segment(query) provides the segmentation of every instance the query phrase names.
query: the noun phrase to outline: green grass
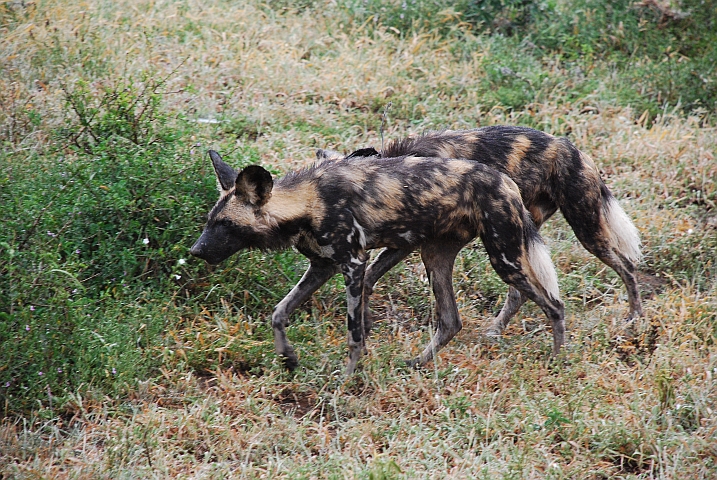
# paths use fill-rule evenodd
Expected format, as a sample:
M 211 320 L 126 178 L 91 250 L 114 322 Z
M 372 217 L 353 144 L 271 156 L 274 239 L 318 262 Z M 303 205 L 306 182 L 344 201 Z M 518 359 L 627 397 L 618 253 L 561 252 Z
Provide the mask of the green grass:
M 714 2 L 668 2 L 656 7 L 579 0 L 552 2 L 297 2 L 96 2 L 78 6 L 51 1 L 0 3 L 0 283 L 0 474 L 9 478 L 99 477 L 308 478 L 712 478 L 717 470 L 715 433 L 717 198 L 715 157 Z M 352 149 L 380 145 L 381 115 L 390 101 L 384 137 L 395 138 L 432 129 L 515 123 L 566 136 L 591 155 L 641 233 L 645 256 L 639 271 L 645 307 L 635 342 L 619 341 L 628 301 L 618 276 L 583 250 L 559 214 L 541 229 L 552 252 L 567 310 L 570 343 L 561 361 L 549 361 L 551 335 L 541 311 L 526 304 L 498 343 L 486 343 L 481 333 L 507 292 L 478 244 L 461 252 L 453 276 L 464 329 L 424 371 L 407 370 L 402 361 L 416 355 L 431 333 L 433 300 L 418 256 L 414 254 L 380 281 L 372 302 L 378 319 L 357 375 L 344 379 L 346 341 L 344 284 L 338 275 L 295 312 L 287 332 L 300 357 L 300 368 L 287 373 L 273 353 L 270 311 L 303 274 L 308 262 L 296 252 L 243 252 L 212 268 L 187 255 L 218 192 L 205 150 L 215 148 L 236 168 L 259 162 L 278 175 L 313 163 L 315 148 Z

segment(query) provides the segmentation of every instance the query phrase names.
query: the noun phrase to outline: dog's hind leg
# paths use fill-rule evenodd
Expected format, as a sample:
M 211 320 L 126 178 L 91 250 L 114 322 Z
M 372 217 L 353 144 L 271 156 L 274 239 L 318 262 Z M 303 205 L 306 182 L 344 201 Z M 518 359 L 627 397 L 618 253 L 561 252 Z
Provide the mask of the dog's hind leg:
M 486 331 L 486 335 L 490 337 L 496 337 L 500 336 L 512 318 L 526 301 L 519 290 L 512 286 L 509 286 L 506 300 L 500 312 L 491 323 Z
M 613 269 L 621 278 L 625 284 L 628 297 L 629 309 L 629 313 L 625 320 L 629 324 L 642 315 L 642 303 L 637 280 L 637 268 L 635 263 L 625 257 L 619 252 L 613 250 L 607 254 L 596 254 L 598 258 Z
M 578 239 L 586 249 L 615 271 L 620 276 L 626 287 L 630 311 L 626 319 L 628 323 L 642 315 L 642 305 L 637 280 L 637 265 L 641 257 L 641 245 L 639 232 L 608 188 L 600 178 L 599 173 L 589 156 L 576 150 L 570 157 L 570 169 L 566 170 L 566 179 L 560 193 L 559 205 L 564 217 L 574 231 Z
M 505 302 L 501 310 L 486 331 L 486 335 L 490 337 L 495 337 L 500 336 L 511 320 L 527 300 L 525 296 L 521 295 L 520 291 L 513 286 L 509 286 L 509 288 Z M 557 206 L 550 200 L 545 201 L 531 206 L 530 211 L 531 217 L 536 228 L 536 230 L 557 211 Z
M 553 345 L 552 352 L 553 356 L 557 356 L 561 348 L 565 343 L 565 333 L 564 306 L 561 300 L 554 298 L 550 295 L 546 295 L 543 286 L 534 282 L 530 279 L 526 284 L 521 281 L 515 282 L 521 285 L 522 294 L 534 301 L 543 311 L 551 322 L 553 337 Z
M 505 282 L 519 291 L 520 296 L 512 301 L 515 306 L 524 299 L 533 300 L 543 311 L 551 322 L 553 331 L 553 355 L 557 355 L 565 341 L 564 305 L 560 299 L 557 276 L 548 251 L 525 211 L 522 222 L 516 221 L 503 224 L 502 231 L 504 235 L 496 237 L 486 233 L 481 236 L 492 265 L 497 273 Z M 502 320 L 499 315 L 494 324 Z
M 365 288 L 369 295 L 373 293 L 373 288 L 379 279 L 413 251 L 412 249 L 401 249 L 387 248 L 381 251 L 368 267 L 365 274 Z
M 625 321 L 629 323 L 642 315 L 642 304 L 637 281 L 637 264 L 641 256 L 639 233 L 616 200 L 603 184 L 603 190 L 593 195 L 586 195 L 584 200 L 576 205 L 569 202 L 561 207 L 564 216 L 573 229 L 581 244 L 590 252 L 611 268 L 620 276 L 626 287 L 629 305 L 629 313 Z M 586 213 L 587 208 L 591 210 L 590 214 Z
M 408 362 L 412 366 L 421 366 L 433 359 L 434 355 L 452 339 L 462 328 L 462 323 L 459 316 L 452 284 L 452 275 L 454 263 L 457 254 L 464 245 L 460 243 L 440 243 L 425 244 L 421 248 L 421 256 L 429 277 L 435 297 L 436 306 L 437 328 L 430 341 L 418 358 Z
M 339 270 L 335 263 L 321 260 L 311 262 L 310 266 L 297 284 L 279 303 L 275 308 L 272 317 L 271 323 L 274 335 L 275 350 L 288 369 L 293 370 L 298 364 L 298 358 L 293 348 L 288 342 L 284 328 L 289 325 L 289 317 L 292 312 L 307 299 Z
M 535 302 L 543 311 L 551 322 L 553 334 L 553 355 L 557 356 L 565 342 L 564 303 L 559 299 L 552 285 L 543 278 L 541 273 L 535 271 L 542 267 L 531 264 L 509 274 L 504 274 L 505 269 L 496 269 L 504 280 L 518 291 L 521 299 L 529 299 Z M 547 260 L 547 265 L 552 266 L 546 251 L 543 261 Z

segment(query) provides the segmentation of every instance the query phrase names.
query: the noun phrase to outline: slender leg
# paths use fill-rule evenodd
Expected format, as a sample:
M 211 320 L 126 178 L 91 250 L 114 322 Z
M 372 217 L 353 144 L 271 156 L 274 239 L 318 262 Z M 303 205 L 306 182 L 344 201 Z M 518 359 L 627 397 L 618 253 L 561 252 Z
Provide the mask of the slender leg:
M 625 320 L 626 324 L 630 327 L 634 320 L 642 316 L 642 303 L 637 281 L 637 269 L 634 262 L 627 259 L 618 252 L 611 250 L 607 252 L 595 249 L 591 245 L 590 247 L 584 243 L 587 249 L 596 256 L 604 263 L 613 269 L 621 278 L 625 285 L 628 297 L 629 307 L 629 313 Z
M 544 293 L 542 287 L 537 287 L 532 284 L 522 287 L 523 294 L 535 302 L 543 311 L 551 322 L 553 335 L 553 345 L 552 352 L 553 356 L 557 356 L 565 342 L 565 333 L 564 306 L 561 300 L 552 298 Z
M 359 252 L 359 254 L 353 257 L 347 262 L 341 264 L 341 269 L 345 279 L 347 300 L 347 315 L 349 358 L 346 371 L 347 375 L 351 375 L 355 370 L 358 361 L 365 350 L 364 330 L 365 332 L 364 318 L 363 297 L 367 255 L 363 252 Z
M 369 306 L 370 303 L 369 298 L 377 281 L 385 274 L 411 253 L 411 249 L 395 249 L 387 248 L 382 251 L 366 269 L 364 283 L 364 311 L 365 335 L 368 336 L 372 327 L 373 321 Z
M 432 288 L 435 296 L 436 306 L 437 328 L 431 340 L 418 358 L 408 362 L 413 366 L 424 365 L 462 329 L 462 325 L 456 303 L 452 282 L 452 275 L 455 258 L 464 244 L 444 244 L 431 244 L 423 245 L 421 249 L 421 256 L 432 284 Z
M 288 342 L 284 328 L 289 325 L 289 318 L 290 314 L 338 271 L 337 265 L 333 262 L 319 261 L 311 263 L 309 267 L 298 283 L 274 309 L 271 322 L 274 334 L 275 352 L 282 358 L 286 367 L 292 371 L 298 364 L 298 359 L 293 348 Z
M 635 319 L 642 316 L 642 304 L 637 279 L 637 264 L 640 255 L 639 238 L 639 233 L 625 213 L 614 198 L 603 193 L 602 195 L 586 195 L 576 202 L 566 201 L 561 207 L 562 213 L 575 232 L 577 238 L 586 249 L 615 271 L 620 276 L 626 287 L 629 304 L 629 312 L 625 322 L 629 324 Z
M 535 275 L 531 266 L 506 274 L 504 269 L 500 270 L 496 269 L 506 283 L 507 283 L 516 291 L 522 300 L 529 299 L 535 302 L 543 311 L 551 322 L 553 334 L 553 356 L 557 356 L 565 341 L 564 305 L 562 301 L 549 293 L 551 289 L 542 284 L 539 279 Z M 489 334 L 494 325 L 499 321 L 500 316 L 494 321 L 489 330 Z
M 501 335 L 503 331 L 507 326 L 511 319 L 525 302 L 526 300 L 521 294 L 519 290 L 510 285 L 505 303 L 500 312 L 493 321 L 486 331 L 486 336 L 496 337 Z
M 486 331 L 486 335 L 490 337 L 499 337 L 527 299 L 521 295 L 520 291 L 514 287 L 509 285 L 508 293 L 504 304 L 501 310 Z M 555 213 L 557 206 L 552 204 L 547 205 L 535 205 L 530 209 L 531 217 L 536 229 L 540 229 L 541 225 Z
M 373 293 L 373 288 L 379 279 L 413 251 L 410 249 L 397 249 L 387 248 L 380 252 L 378 256 L 374 260 L 368 267 L 365 274 L 365 289 L 369 295 Z
M 548 251 L 531 222 L 524 213 L 524 219 L 503 223 L 501 231 L 502 235 L 494 236 L 487 232 L 481 236 L 492 266 L 501 279 L 513 288 L 509 294 L 506 305 L 489 329 L 489 334 L 496 329 L 502 329 L 507 323 L 514 312 L 525 299 L 533 300 L 543 311 L 551 322 L 553 331 L 553 355 L 557 355 L 564 342 L 565 331 L 564 306 L 559 297 L 559 290 L 556 272 Z

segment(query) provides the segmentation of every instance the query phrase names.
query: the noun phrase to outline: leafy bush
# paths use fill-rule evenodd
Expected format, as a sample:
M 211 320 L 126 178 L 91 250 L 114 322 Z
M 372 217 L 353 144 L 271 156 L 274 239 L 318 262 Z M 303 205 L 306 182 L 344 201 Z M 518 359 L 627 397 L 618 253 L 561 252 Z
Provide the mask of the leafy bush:
M 183 134 L 186 122 L 178 117 L 170 127 L 168 115 L 161 113 L 161 83 L 148 78 L 142 83 L 123 82 L 94 90 L 83 81 L 65 88 L 68 107 L 75 117 L 57 135 L 59 149 L 46 156 L 34 155 L 29 163 L 17 163 L 6 153 L 2 163 L 3 230 L 0 239 L 3 251 L 0 267 L 4 281 L 0 289 L 2 363 L 0 367 L 0 391 L 7 400 L 6 408 L 23 409 L 33 406 L 30 402 L 72 390 L 82 384 L 103 385 L 110 391 L 120 387 L 122 379 L 135 378 L 153 364 L 153 355 L 142 353 L 162 342 L 163 321 L 174 307 L 169 296 L 177 283 L 190 276 L 186 252 L 197 232 L 207 205 L 214 201 L 214 181 L 203 172 L 205 164 L 195 157 Z

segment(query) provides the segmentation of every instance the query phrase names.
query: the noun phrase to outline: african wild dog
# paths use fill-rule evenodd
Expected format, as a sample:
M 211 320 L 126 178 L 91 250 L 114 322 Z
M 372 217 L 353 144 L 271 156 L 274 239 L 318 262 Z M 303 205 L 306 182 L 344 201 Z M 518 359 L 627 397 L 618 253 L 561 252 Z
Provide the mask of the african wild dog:
M 209 151 L 219 184 L 220 198 L 209 214 L 205 230 L 189 252 L 212 263 L 218 263 L 239 250 L 247 248 L 276 249 L 293 246 L 310 260 L 310 266 L 299 282 L 275 308 L 272 318 L 276 350 L 289 369 L 297 366 L 297 357 L 285 334 L 291 312 L 336 273 L 341 272 L 345 278 L 347 297 L 349 359 L 346 372 L 351 374 L 365 348 L 364 277 L 369 249 L 386 247 L 399 252 L 408 252 L 419 248 L 434 291 L 438 327 L 429 344 L 411 364 L 423 365 L 462 328 L 452 286 L 452 269 L 457 253 L 477 236 L 481 237 L 493 267 L 503 280 L 539 305 L 551 321 L 553 330 L 553 353 L 557 354 L 564 341 L 564 308 L 559 296 L 556 274 L 544 244 L 524 207 L 516 184 L 508 177 L 480 163 L 462 160 L 405 156 L 384 159 L 358 158 L 319 163 L 311 168 L 292 173 L 274 182 L 270 174 L 260 166 L 248 166 L 239 173 L 226 164 L 216 152 Z
M 577 149 L 570 141 L 528 128 L 505 126 L 493 126 L 461 131 L 441 131 L 391 142 L 381 153 L 369 148 L 358 151 L 361 156 L 395 157 L 405 155 L 425 157 L 464 158 L 486 164 L 511 177 L 519 187 L 523 201 L 538 228 L 559 209 L 585 248 L 618 273 L 626 286 L 630 310 L 627 319 L 628 323 L 643 314 L 636 276 L 636 265 L 640 258 L 640 240 L 638 232 L 601 178 L 597 168 L 589 156 Z M 370 295 L 377 280 L 410 253 L 410 249 L 385 249 L 366 270 L 365 295 Z M 511 286 L 503 308 L 487 330 L 487 335 L 499 336 L 526 299 L 520 292 Z M 316 153 L 319 158 L 338 159 L 344 156 L 334 151 L 320 150 Z

